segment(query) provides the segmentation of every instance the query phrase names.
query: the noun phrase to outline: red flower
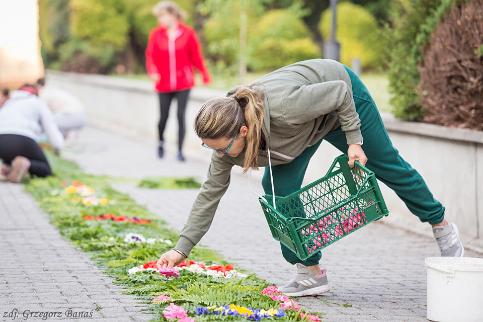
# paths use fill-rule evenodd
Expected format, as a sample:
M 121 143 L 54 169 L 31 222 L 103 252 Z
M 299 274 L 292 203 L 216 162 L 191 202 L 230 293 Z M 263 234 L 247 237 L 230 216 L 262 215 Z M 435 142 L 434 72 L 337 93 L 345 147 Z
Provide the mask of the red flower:
M 225 265 L 213 265 L 206 268 L 209 270 L 211 270 L 226 273 L 224 272 L 228 272 L 234 269 L 233 265 L 229 264 Z
M 144 269 L 150 268 L 157 269 L 157 261 L 150 261 L 152 262 L 145 263 L 143 266 Z
M 189 261 L 184 260 L 179 264 L 176 266 L 181 267 L 188 267 L 194 264 L 197 264 L 201 266 L 201 265 L 197 263 L 193 260 L 189 260 Z
M 108 220 L 113 218 L 114 216 L 113 214 L 107 213 L 108 214 L 103 214 L 99 216 L 98 215 L 99 220 Z
M 147 224 L 151 223 L 151 220 L 147 219 L 141 219 L 137 217 L 133 217 L 131 218 L 127 216 L 122 215 L 117 215 L 110 213 L 105 213 L 107 214 L 102 214 L 98 216 L 94 216 L 88 215 L 84 216 L 85 221 L 86 220 L 95 220 L 99 221 L 106 220 L 111 220 L 117 222 L 129 222 L 137 224 Z
M 140 224 L 150 224 L 151 222 L 151 220 L 147 219 L 138 219 L 140 220 L 135 223 Z

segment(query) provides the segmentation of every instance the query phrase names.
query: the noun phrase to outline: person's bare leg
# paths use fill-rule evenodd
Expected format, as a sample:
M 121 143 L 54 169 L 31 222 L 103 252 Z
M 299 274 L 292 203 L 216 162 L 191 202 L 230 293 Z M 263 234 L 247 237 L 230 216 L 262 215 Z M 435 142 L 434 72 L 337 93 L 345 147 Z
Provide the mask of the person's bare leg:
M 26 158 L 21 156 L 17 156 L 12 162 L 11 165 L 11 169 L 7 177 L 7 180 L 14 183 L 20 183 L 26 174 L 27 174 L 31 164 L 29 160 Z

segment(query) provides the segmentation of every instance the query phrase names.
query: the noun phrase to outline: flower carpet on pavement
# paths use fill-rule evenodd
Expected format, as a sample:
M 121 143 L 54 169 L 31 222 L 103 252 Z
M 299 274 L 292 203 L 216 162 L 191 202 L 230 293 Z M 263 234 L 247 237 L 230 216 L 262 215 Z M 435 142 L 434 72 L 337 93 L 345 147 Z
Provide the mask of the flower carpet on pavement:
M 109 183 L 109 178 L 89 175 L 81 171 L 75 164 L 49 155 L 57 176 L 32 179 L 27 183 L 26 188 L 50 217 L 51 223 L 58 228 L 62 235 L 91 256 L 114 281 L 125 288 L 126 292 L 144 300 L 158 320 L 180 321 L 261 320 L 300 321 L 320 321 L 319 317 L 303 310 L 298 303 L 284 295 L 273 286 L 269 286 L 267 282 L 234 266 L 209 249 L 198 247 L 194 248 L 188 260 L 173 268 L 160 268 L 155 263 L 161 254 L 172 248 L 178 237 L 178 233 L 168 228 L 164 221 L 137 204 L 128 196 L 113 189 Z

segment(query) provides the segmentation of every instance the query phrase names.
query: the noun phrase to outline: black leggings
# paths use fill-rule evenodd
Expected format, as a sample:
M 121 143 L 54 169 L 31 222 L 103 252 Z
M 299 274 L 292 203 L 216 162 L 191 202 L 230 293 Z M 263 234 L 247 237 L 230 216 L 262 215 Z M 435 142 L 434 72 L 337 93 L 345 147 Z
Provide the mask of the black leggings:
M 5 164 L 10 165 L 13 160 L 18 156 L 22 156 L 30 160 L 31 165 L 29 169 L 30 174 L 40 177 L 44 177 L 52 175 L 52 172 L 48 161 L 39 145 L 32 139 L 23 135 L 5 134 L 0 134 L 0 158 Z
M 178 150 L 182 151 L 183 144 L 185 136 L 185 116 L 186 108 L 189 96 L 190 90 L 188 90 L 173 92 L 163 93 L 159 93 L 160 111 L 160 117 L 158 125 L 159 137 L 160 142 L 164 142 L 164 132 L 169 114 L 170 105 L 173 98 L 176 97 L 178 105 L 177 115 L 178 119 Z

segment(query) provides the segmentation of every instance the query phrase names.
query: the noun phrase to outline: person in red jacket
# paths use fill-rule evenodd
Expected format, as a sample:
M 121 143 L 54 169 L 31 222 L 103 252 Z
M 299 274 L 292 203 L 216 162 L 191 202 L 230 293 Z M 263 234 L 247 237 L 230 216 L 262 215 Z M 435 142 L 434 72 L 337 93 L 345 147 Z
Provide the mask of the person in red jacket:
M 159 96 L 160 108 L 160 118 L 158 126 L 159 137 L 158 155 L 161 159 L 164 155 L 164 132 L 172 99 L 176 98 L 178 105 L 178 151 L 177 158 L 180 162 L 185 160 L 182 150 L 185 133 L 185 113 L 190 90 L 194 85 L 194 67 L 199 71 L 205 84 L 210 83 L 210 76 L 203 60 L 200 43 L 194 30 L 183 23 L 184 12 L 174 3 L 170 1 L 162 1 L 153 8 L 153 13 L 157 18 L 160 25 L 151 31 L 146 51 L 146 68 L 150 77 L 155 83 L 155 89 Z

